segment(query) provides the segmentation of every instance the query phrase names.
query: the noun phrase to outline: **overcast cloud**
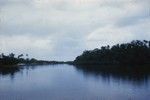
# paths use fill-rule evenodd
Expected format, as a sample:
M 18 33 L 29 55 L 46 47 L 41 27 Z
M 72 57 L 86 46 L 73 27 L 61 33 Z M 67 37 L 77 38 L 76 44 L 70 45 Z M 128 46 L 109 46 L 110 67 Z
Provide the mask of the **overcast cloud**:
M 17 54 L 24 53 L 24 54 L 29 53 L 30 57 L 34 57 L 39 59 L 54 60 L 74 60 L 76 56 L 80 54 L 86 49 L 92 49 L 100 47 L 103 45 L 112 45 L 118 43 L 125 42 L 129 42 L 132 40 L 139 39 L 143 40 L 144 39 L 150 40 L 150 0 L 0 0 L 0 52 L 8 53 L 13 52 Z

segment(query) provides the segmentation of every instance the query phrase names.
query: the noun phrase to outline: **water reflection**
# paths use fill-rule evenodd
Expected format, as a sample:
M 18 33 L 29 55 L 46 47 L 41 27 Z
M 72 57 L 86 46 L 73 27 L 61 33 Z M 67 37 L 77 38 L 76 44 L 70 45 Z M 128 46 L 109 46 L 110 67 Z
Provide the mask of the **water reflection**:
M 64 64 L 59 65 L 27 66 L 7 68 L 1 68 L 0 71 L 0 100 L 13 100 L 11 99 L 18 100 L 148 100 L 150 93 L 149 95 L 150 87 L 149 70 L 145 69 L 135 71 L 131 69 L 125 69 L 109 68 L 109 70 L 105 68 L 93 66 L 91 67 L 88 66 L 84 67 L 73 66 Z
M 98 81 L 100 77 L 101 78 L 105 81 L 109 82 L 110 78 L 111 79 L 118 81 L 122 81 L 131 83 L 135 85 L 140 85 L 148 83 L 150 76 L 150 68 L 148 66 L 144 66 L 136 67 L 131 69 L 130 67 L 126 67 L 122 68 L 119 66 L 118 66 L 115 68 L 111 66 L 74 66 L 74 67 L 79 73 L 84 75 L 85 77 L 89 77 L 91 76 L 97 79 Z M 16 73 L 21 72 L 23 71 L 21 70 L 26 70 L 26 73 L 27 75 L 29 70 L 34 70 L 35 68 L 44 67 L 46 66 L 39 66 L 28 66 L 20 67 L 22 66 L 12 67 L 0 67 L 0 77 L 3 76 L 10 76 L 11 80 L 12 79 L 15 77 Z M 51 67 L 57 67 L 56 65 L 52 66 L 51 64 Z
M 6 67 L 0 66 L 0 77 L 9 76 L 10 78 L 14 78 L 17 73 L 21 72 L 21 74 L 23 70 L 26 70 L 28 74 L 28 71 L 33 70 L 37 68 L 44 67 L 48 67 L 49 65 L 29 65 L 27 66 L 10 66 Z M 58 67 L 55 65 L 50 65 L 51 68 L 52 67 Z
M 0 76 L 5 76 L 10 75 L 8 76 L 14 77 L 16 73 L 20 71 L 21 67 L 17 67 L 13 66 L 14 67 L 0 67 Z
M 112 79 L 116 81 L 121 81 L 133 84 L 134 85 L 144 85 L 148 83 L 150 76 L 150 68 L 147 67 L 149 66 L 137 66 L 133 68 L 130 68 L 130 66 L 126 67 L 124 67 L 116 66 L 115 68 L 111 66 L 75 66 L 76 70 L 81 73 L 86 77 L 90 77 L 91 76 L 97 78 L 98 81 L 100 77 L 101 78 L 105 81 L 109 82 L 110 79 Z

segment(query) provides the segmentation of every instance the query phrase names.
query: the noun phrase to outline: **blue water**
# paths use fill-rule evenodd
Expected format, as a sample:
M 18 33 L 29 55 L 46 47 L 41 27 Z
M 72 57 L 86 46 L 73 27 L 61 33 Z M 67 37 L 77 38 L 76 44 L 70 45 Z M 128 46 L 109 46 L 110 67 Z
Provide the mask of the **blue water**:
M 136 76 L 131 77 L 126 76 L 122 76 L 98 72 L 94 72 L 86 71 L 82 69 L 79 69 L 71 65 L 62 64 L 58 65 L 50 65 L 23 67 L 21 69 L 12 71 L 13 72 L 1 72 L 0 75 L 0 100 L 148 100 L 150 97 L 150 80 L 149 76 L 136 77 Z

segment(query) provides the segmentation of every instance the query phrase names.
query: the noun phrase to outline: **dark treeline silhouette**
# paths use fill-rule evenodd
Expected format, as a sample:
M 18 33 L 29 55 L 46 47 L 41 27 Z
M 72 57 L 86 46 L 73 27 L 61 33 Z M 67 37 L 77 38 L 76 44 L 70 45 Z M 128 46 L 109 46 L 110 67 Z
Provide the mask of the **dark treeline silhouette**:
M 22 56 L 15 57 L 15 54 L 11 53 L 8 55 L 4 55 L 3 52 L 0 56 L 0 65 L 17 65 L 20 61 L 21 63 L 23 59 L 19 57 L 21 57 Z
M 103 46 L 99 49 L 97 48 L 93 50 L 87 50 L 83 52 L 83 54 L 77 57 L 76 58 L 74 61 L 75 64 L 93 64 L 124 64 L 130 65 L 135 64 L 150 64 L 150 41 L 145 40 L 141 41 L 139 40 L 135 40 L 130 43 L 128 43 L 118 44 L 111 47 L 109 45 L 107 46 Z
M 9 66 L 11 65 L 12 67 L 12 65 L 16 66 L 17 65 L 38 65 L 53 64 L 63 64 L 68 63 L 68 64 L 71 62 L 57 61 L 52 61 L 38 60 L 34 58 L 29 59 L 31 58 L 24 58 L 22 57 L 25 55 L 22 54 L 21 54 L 17 56 L 16 57 L 14 53 L 10 53 L 9 55 L 6 55 L 2 53 L 1 55 L 0 53 L 0 67 L 7 66 L 11 67 Z M 28 57 L 28 54 L 26 54 L 27 57 Z
M 34 58 L 29 59 L 29 58 L 24 59 L 26 58 L 23 58 L 23 54 L 21 54 L 16 57 L 15 58 L 15 54 L 11 53 L 8 55 L 4 55 L 3 52 L 0 56 L 0 66 L 5 66 L 9 65 L 7 66 L 12 65 L 29 65 L 40 64 L 44 64 L 55 63 L 57 62 L 51 61 L 38 60 Z
M 14 53 L 10 53 L 9 55 L 6 55 L 2 53 L 1 55 L 0 53 L 0 65 L 3 66 L 12 65 L 16 65 L 21 64 L 19 65 L 24 64 L 30 64 L 38 62 L 39 61 L 33 58 L 32 59 L 26 58 L 26 59 L 22 57 L 25 55 L 21 54 L 17 56 L 16 57 Z M 26 56 L 28 56 L 27 53 Z

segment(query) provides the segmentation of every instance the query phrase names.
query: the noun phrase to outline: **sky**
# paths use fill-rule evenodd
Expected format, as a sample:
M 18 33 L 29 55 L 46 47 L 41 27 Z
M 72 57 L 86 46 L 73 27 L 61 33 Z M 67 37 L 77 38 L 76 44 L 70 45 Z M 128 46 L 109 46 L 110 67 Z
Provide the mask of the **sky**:
M 74 60 L 76 56 L 80 55 L 84 50 L 90 50 L 95 48 L 99 48 L 106 45 L 113 45 L 118 43 L 129 42 L 133 40 L 150 40 L 150 0 L 0 0 L 0 53 L 4 53 L 7 54 L 12 52 L 16 54 L 28 54 L 31 58 L 33 57 L 38 59 L 49 60 L 58 60 L 62 61 Z

